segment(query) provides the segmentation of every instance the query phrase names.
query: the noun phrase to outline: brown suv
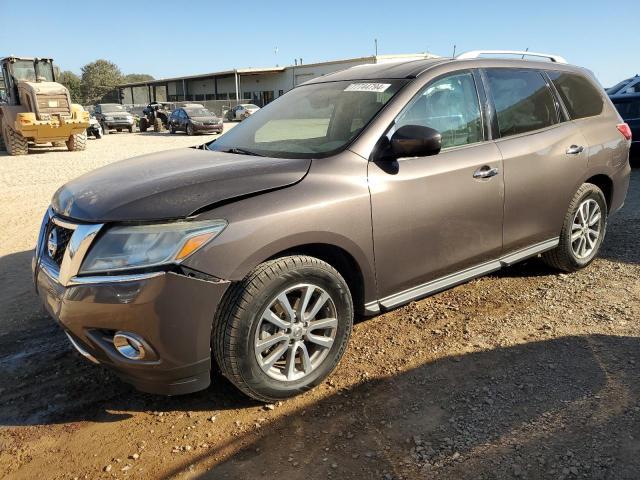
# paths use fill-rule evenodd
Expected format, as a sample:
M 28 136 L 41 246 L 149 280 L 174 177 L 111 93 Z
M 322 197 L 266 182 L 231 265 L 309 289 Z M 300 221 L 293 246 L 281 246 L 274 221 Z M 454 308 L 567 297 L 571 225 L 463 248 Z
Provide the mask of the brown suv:
M 588 72 L 551 55 L 548 61 L 487 59 L 474 52 L 460 57 L 359 66 L 310 81 L 273 102 L 215 141 L 196 148 L 152 154 L 109 165 L 69 182 L 57 191 L 42 224 L 34 261 L 34 278 L 41 298 L 76 347 L 86 358 L 109 367 L 141 390 L 173 395 L 207 388 L 213 364 L 245 394 L 264 401 L 285 398 L 313 388 L 335 368 L 346 347 L 354 318 L 384 311 L 539 254 L 552 266 L 571 273 L 591 263 L 604 239 L 608 216 L 622 207 L 628 186 L 630 133 L 605 93 Z

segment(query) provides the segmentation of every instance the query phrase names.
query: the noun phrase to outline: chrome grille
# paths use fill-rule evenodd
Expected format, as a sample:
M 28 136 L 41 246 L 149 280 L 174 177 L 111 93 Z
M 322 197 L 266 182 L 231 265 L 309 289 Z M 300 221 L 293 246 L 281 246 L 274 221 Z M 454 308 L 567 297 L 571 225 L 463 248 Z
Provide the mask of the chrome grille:
M 44 237 L 44 250 L 49 258 L 54 261 L 56 265 L 60 266 L 62 262 L 64 255 L 70 240 L 73 233 L 73 230 L 61 226 L 56 224 L 51 220 L 47 226 L 46 233 Z M 50 245 L 51 241 L 54 237 L 55 239 L 56 248 L 52 256 Z M 55 231 L 55 235 L 51 233 Z
M 56 114 L 66 116 L 70 116 L 71 112 L 68 98 L 65 94 L 47 95 L 38 94 L 37 97 L 38 114 L 51 115 Z

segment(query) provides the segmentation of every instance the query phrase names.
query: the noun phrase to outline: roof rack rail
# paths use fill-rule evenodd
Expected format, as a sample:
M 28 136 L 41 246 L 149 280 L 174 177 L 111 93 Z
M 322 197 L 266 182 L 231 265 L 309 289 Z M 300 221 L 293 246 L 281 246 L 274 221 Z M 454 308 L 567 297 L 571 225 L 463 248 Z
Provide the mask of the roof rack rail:
M 547 58 L 551 60 L 551 62 L 567 64 L 566 59 L 558 55 L 552 54 L 540 53 L 528 51 L 506 50 L 476 50 L 463 53 L 457 56 L 456 59 L 475 59 L 482 55 L 517 55 L 539 57 Z

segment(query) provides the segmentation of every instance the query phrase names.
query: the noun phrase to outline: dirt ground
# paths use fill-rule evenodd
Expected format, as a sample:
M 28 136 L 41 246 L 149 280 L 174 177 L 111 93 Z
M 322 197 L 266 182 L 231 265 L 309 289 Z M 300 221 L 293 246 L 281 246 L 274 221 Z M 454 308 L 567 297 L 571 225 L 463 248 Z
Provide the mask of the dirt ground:
M 30 254 L 42 215 L 54 190 L 64 181 L 103 164 L 141 153 L 187 146 L 204 140 L 164 134 L 121 134 L 90 142 L 86 153 L 49 152 L 16 158 L 0 155 L 0 478 L 41 479 L 181 478 L 200 479 L 362 479 L 565 478 L 640 479 L 640 239 L 640 170 L 634 170 L 626 206 L 611 222 L 601 256 L 588 269 L 572 275 L 557 274 L 535 259 L 355 325 L 349 350 L 335 372 L 321 387 L 296 399 L 274 405 L 263 405 L 245 398 L 218 376 L 207 391 L 181 397 L 167 398 L 138 393 L 98 366 L 86 362 L 71 348 L 60 329 L 40 309 L 30 282 Z

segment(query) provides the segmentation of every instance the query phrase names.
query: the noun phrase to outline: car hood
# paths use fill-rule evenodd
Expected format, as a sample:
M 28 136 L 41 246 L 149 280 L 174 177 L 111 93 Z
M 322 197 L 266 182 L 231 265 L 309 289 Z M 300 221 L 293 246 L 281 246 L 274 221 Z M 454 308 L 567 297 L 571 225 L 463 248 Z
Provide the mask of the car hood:
M 52 206 L 56 213 L 80 221 L 100 223 L 118 221 L 148 221 L 184 218 L 225 201 L 289 186 L 299 182 L 306 174 L 312 161 L 307 159 L 280 159 L 216 152 L 200 149 L 181 149 L 145 155 L 115 163 L 95 170 L 65 184 L 53 195 Z

